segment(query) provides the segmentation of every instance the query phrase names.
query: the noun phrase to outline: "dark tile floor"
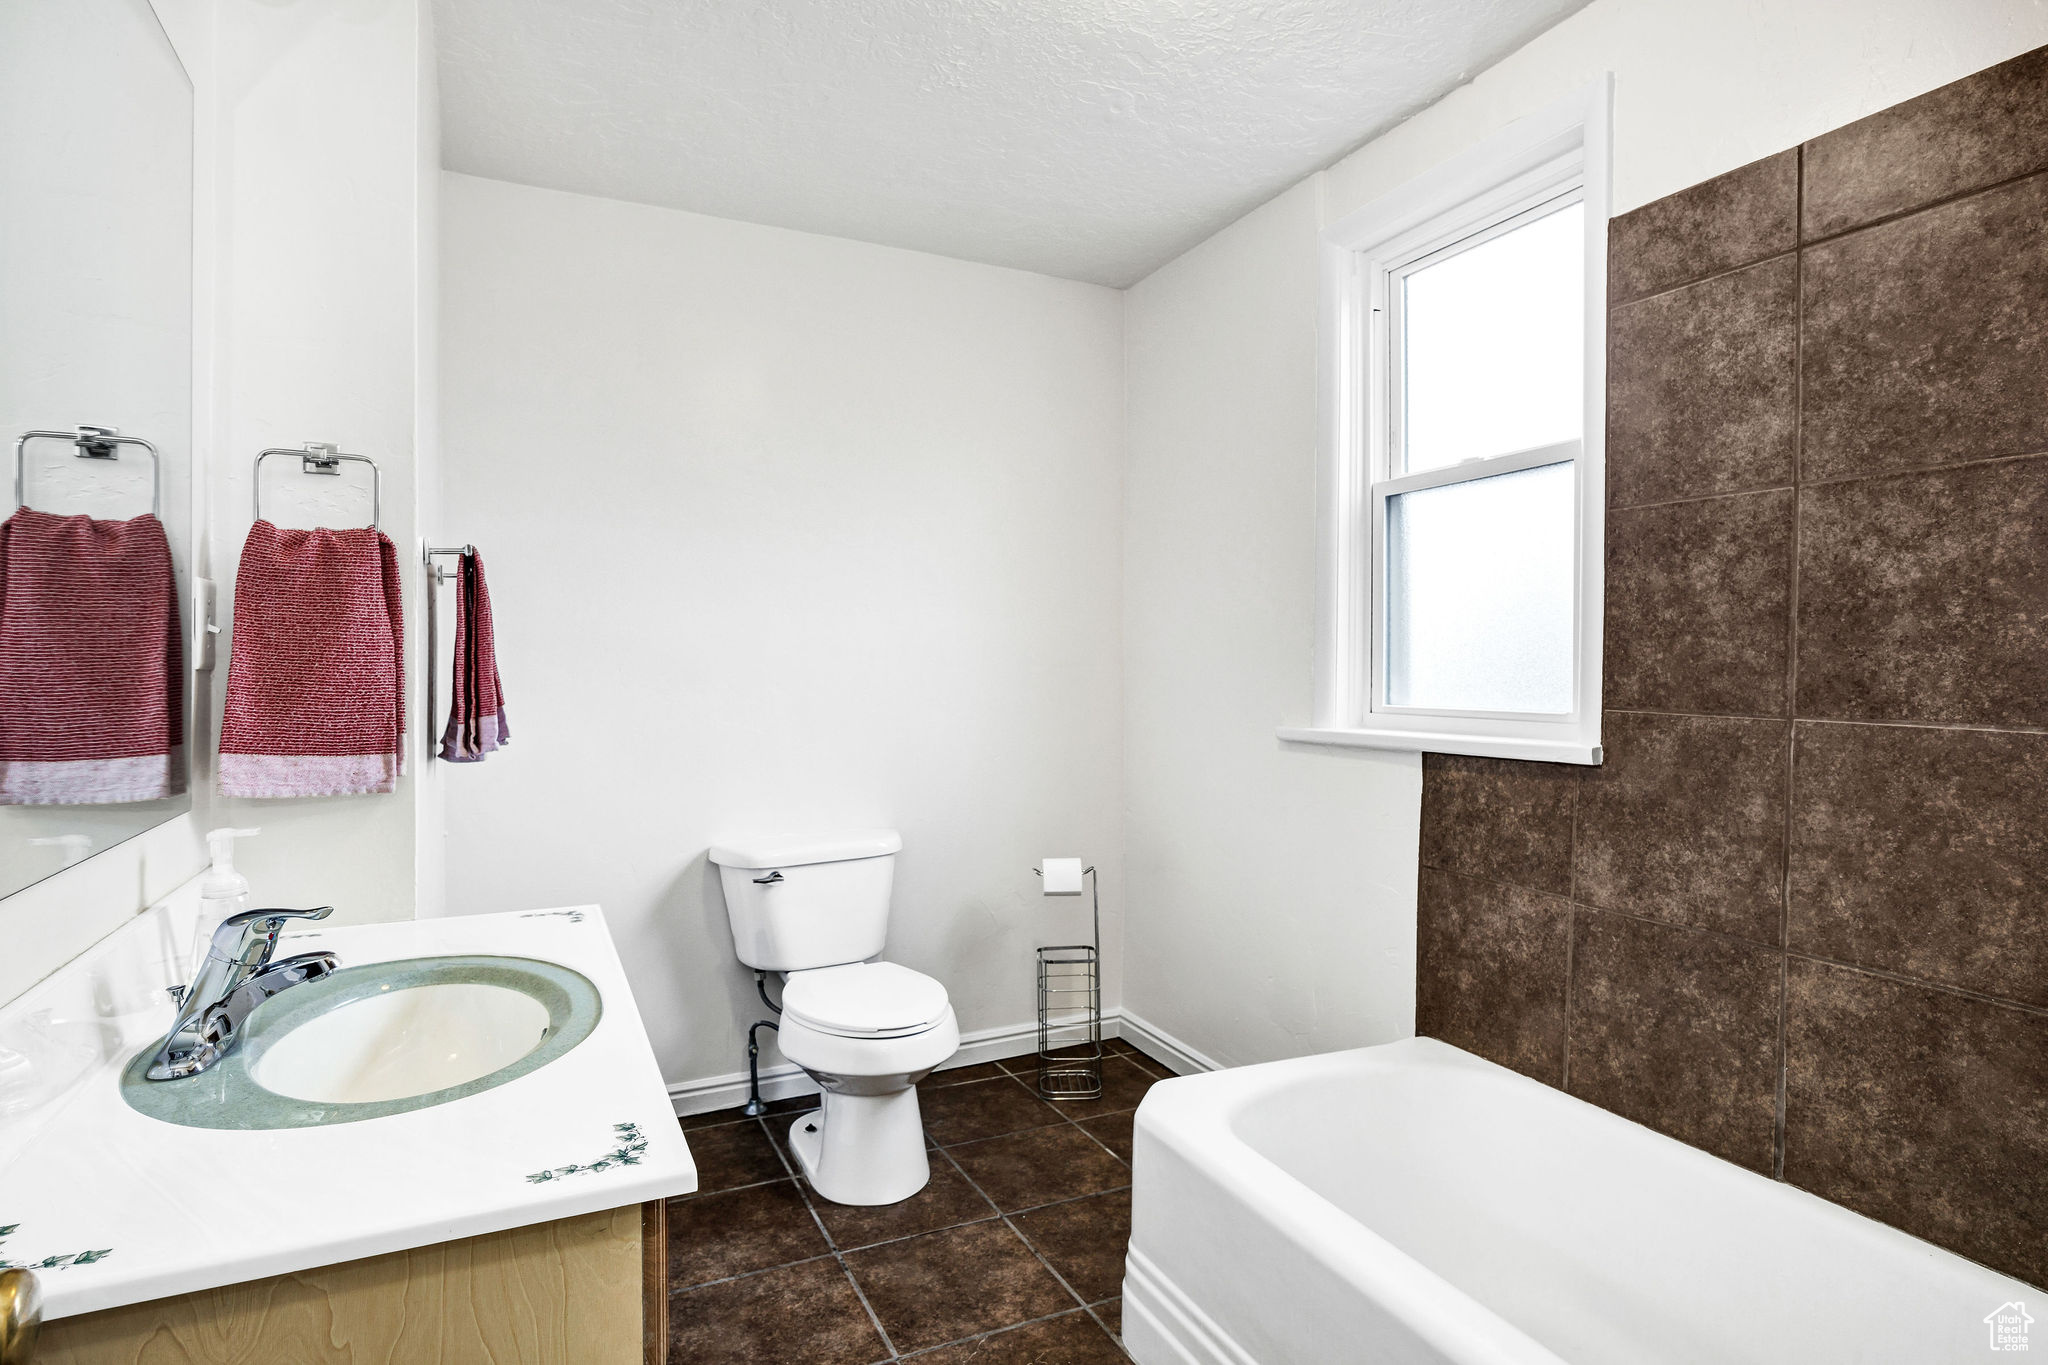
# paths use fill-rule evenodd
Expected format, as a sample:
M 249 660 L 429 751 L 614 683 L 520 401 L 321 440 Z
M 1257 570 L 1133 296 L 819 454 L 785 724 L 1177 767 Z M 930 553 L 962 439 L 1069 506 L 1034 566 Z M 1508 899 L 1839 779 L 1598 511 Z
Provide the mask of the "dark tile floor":
M 1127 1361 L 1119 1341 L 1123 1260 L 1130 1227 L 1130 1161 L 1133 1112 L 1152 1083 L 1172 1073 L 1118 1039 L 1109 1042 L 1101 1100 L 1048 1104 L 1035 1097 L 1033 1057 L 939 1071 L 919 1085 L 933 1177 L 920 1194 L 897 1205 L 871 1209 L 832 1204 L 809 1190 L 782 1144 L 792 1118 L 815 1106 L 815 1097 L 778 1101 L 761 1120 L 728 1110 L 681 1120 L 699 1172 L 699 1193 L 669 1203 L 670 1360 L 678 1365 L 863 1365 L 913 1359 L 924 1365 L 1082 1365 Z

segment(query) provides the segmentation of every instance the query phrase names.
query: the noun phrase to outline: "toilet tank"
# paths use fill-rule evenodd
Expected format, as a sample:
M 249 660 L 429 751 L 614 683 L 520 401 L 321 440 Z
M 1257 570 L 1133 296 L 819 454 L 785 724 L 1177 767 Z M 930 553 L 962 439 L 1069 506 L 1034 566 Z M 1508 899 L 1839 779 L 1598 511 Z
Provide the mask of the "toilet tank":
M 859 962 L 880 954 L 886 939 L 895 856 L 902 844 L 896 831 L 878 830 L 819 836 L 772 835 L 721 841 L 709 850 L 710 859 L 718 868 L 738 958 L 747 965 L 760 970 L 794 971 Z

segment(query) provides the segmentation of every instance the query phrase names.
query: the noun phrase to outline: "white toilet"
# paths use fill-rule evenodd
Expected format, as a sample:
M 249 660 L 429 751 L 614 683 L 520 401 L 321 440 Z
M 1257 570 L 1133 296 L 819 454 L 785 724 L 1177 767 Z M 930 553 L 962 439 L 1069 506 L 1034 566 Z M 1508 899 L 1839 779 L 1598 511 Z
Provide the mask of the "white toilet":
M 929 1170 L 915 1084 L 958 1049 L 958 1025 L 942 983 L 893 963 L 868 961 L 884 947 L 899 835 L 891 830 L 822 837 L 772 836 L 723 842 L 710 849 L 710 860 L 718 865 L 738 958 L 748 966 L 784 976 L 778 1043 L 784 1055 L 817 1081 L 823 1093 L 821 1110 L 798 1117 L 789 1130 L 789 1148 L 816 1192 L 835 1203 L 885 1205 L 910 1197 L 929 1181 Z

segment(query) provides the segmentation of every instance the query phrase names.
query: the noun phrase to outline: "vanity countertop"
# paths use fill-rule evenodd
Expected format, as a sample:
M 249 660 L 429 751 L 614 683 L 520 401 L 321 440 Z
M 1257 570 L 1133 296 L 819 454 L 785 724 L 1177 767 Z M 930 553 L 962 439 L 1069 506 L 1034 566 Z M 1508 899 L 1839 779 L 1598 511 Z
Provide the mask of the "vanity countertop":
M 242 1131 L 185 1127 L 146 1117 L 129 1107 L 118 1090 L 122 1064 L 168 1029 L 173 1011 L 160 989 L 176 977 L 185 937 L 145 915 L 65 970 L 87 973 L 91 990 L 50 993 L 40 1011 L 11 1010 L 17 1031 L 34 1030 L 90 1061 L 44 1104 L 0 1117 L 0 1262 L 37 1268 L 51 1319 L 613 1208 L 694 1191 L 697 1176 L 600 908 L 581 907 L 295 931 L 280 939 L 278 954 L 329 948 L 348 965 L 444 955 L 507 955 L 560 963 L 587 977 L 602 993 L 602 1016 L 587 1039 L 557 1060 L 497 1087 L 437 1107 L 327 1127 Z

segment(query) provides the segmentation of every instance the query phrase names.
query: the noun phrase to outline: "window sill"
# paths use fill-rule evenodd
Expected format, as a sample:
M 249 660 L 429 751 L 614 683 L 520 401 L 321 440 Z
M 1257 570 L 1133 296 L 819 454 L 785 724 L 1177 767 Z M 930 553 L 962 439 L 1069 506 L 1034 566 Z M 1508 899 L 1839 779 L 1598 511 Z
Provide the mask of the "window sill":
M 1279 727 L 1278 738 L 1288 743 L 1464 755 L 1597 766 L 1602 760 L 1601 746 L 1567 741 L 1482 736 L 1443 732 L 1396 731 L 1303 727 Z

